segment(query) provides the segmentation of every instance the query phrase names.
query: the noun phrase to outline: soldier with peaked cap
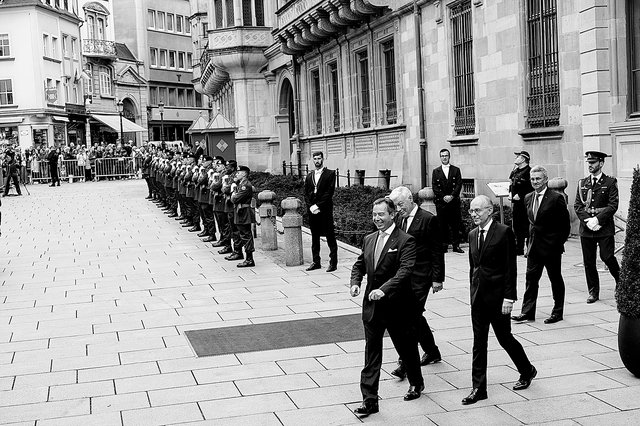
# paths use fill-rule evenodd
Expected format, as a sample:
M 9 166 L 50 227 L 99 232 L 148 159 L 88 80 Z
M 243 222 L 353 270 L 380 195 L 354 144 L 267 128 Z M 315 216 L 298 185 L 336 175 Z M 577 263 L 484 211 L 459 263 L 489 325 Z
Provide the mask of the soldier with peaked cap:
M 579 232 L 583 256 L 583 261 L 589 295 L 586 303 L 593 303 L 599 299 L 600 284 L 598 272 L 596 266 L 596 251 L 599 246 L 601 260 L 605 263 L 617 284 L 619 280 L 620 267 L 614 254 L 615 237 L 614 215 L 618 208 L 619 196 L 616 178 L 604 174 L 602 170 L 607 154 L 597 151 L 586 151 L 586 160 L 588 164 L 589 175 L 579 181 L 574 206 L 577 215 L 580 221 L 580 228 Z
M 526 151 L 515 152 L 514 168 L 509 177 L 510 182 L 509 190 L 510 196 L 509 198 L 512 204 L 512 228 L 516 237 L 516 255 L 524 255 L 525 242 L 529 237 L 529 219 L 527 213 L 527 209 L 524 201 L 527 194 L 534 190 L 530 181 L 530 154 Z
M 242 249 L 238 247 L 239 243 L 238 231 L 235 222 L 235 214 L 234 205 L 231 199 L 232 191 L 232 186 L 235 180 L 235 176 L 237 171 L 237 162 L 234 160 L 228 160 L 226 164 L 226 169 L 221 190 L 224 197 L 224 210 L 227 216 L 227 223 L 226 232 L 224 238 L 229 244 L 217 253 L 222 254 L 230 254 L 224 258 L 227 260 L 239 260 L 243 259 Z M 234 249 L 230 244 L 233 242 Z
M 256 266 L 253 257 L 254 247 L 254 243 L 251 224 L 255 222 L 255 214 L 254 209 L 251 204 L 253 196 L 253 187 L 248 178 L 250 170 L 247 166 L 240 166 L 235 176 L 235 181 L 231 197 L 234 207 L 234 222 L 238 232 L 238 237 L 237 244 L 234 240 L 235 249 L 235 253 L 239 253 L 242 257 L 242 249 L 244 246 L 245 254 L 245 260 L 236 266 L 240 268 Z M 228 257 L 227 260 L 236 260 Z
M 219 254 L 232 253 L 231 244 L 231 233 L 230 226 L 226 210 L 226 197 L 222 190 L 225 183 L 232 179 L 227 173 L 226 164 L 223 157 L 217 156 L 215 160 L 216 162 L 216 172 L 213 177 L 213 181 L 210 189 L 212 193 L 213 205 L 214 213 L 220 234 L 220 239 L 211 245 L 214 247 L 222 247 Z
M 192 227 L 187 230 L 190 232 L 197 232 L 201 231 L 200 222 L 200 215 L 198 206 L 197 193 L 197 184 L 200 174 L 200 167 L 195 163 L 192 169 L 191 181 L 187 186 L 187 197 L 189 198 L 189 202 L 191 206 L 191 221 Z
M 183 197 L 185 206 L 184 219 L 181 223 L 182 227 L 192 227 L 195 225 L 192 223 L 193 213 L 193 209 L 191 195 L 192 197 L 192 192 L 190 192 L 190 187 L 192 180 L 194 169 L 194 162 L 193 157 L 190 156 L 185 159 L 185 165 L 186 165 L 184 174 L 182 178 Z
M 199 207 L 199 211 L 203 224 L 203 231 L 197 235 L 200 237 L 206 237 L 203 242 L 211 242 L 216 240 L 216 233 L 215 220 L 213 210 L 213 206 L 209 204 L 209 171 L 213 171 L 213 158 L 209 156 L 204 156 L 201 169 L 201 173 L 198 179 L 197 187 Z

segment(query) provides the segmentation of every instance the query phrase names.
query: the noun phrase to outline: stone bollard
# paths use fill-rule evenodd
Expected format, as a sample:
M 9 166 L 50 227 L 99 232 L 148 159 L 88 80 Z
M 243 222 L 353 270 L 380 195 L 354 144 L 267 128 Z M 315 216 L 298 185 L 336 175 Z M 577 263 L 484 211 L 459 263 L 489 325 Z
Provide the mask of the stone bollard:
M 553 178 L 548 181 L 548 188 L 557 192 L 564 196 L 566 202 L 568 199 L 568 195 L 564 192 L 568 185 L 568 183 L 566 179 L 559 177 L 555 177 L 557 178 Z
M 262 250 L 269 251 L 277 250 L 278 246 L 277 241 L 276 220 L 276 209 L 273 204 L 273 200 L 275 197 L 275 192 L 268 190 L 263 190 L 258 195 L 258 199 L 261 203 L 259 209 L 261 237 L 261 246 Z
M 420 199 L 420 207 L 425 210 L 435 215 L 436 215 L 436 209 L 434 201 L 435 197 L 434 190 L 430 187 L 426 187 L 417 192 Z
M 301 201 L 293 197 L 288 197 L 281 201 L 281 206 L 285 212 L 282 218 L 282 223 L 284 228 L 285 242 L 284 242 L 286 266 L 297 266 L 302 265 L 304 261 L 303 254 L 301 228 L 303 222 L 303 218 L 296 210 L 303 205 Z

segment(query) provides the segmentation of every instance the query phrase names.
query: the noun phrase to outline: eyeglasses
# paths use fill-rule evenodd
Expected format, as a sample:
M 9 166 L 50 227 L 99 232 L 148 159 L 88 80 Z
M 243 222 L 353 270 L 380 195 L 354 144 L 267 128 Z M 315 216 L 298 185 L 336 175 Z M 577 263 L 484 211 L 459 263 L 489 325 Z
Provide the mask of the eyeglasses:
M 478 208 L 474 209 L 469 209 L 468 212 L 471 215 L 476 214 L 474 215 L 479 215 L 482 211 L 486 210 L 486 208 Z

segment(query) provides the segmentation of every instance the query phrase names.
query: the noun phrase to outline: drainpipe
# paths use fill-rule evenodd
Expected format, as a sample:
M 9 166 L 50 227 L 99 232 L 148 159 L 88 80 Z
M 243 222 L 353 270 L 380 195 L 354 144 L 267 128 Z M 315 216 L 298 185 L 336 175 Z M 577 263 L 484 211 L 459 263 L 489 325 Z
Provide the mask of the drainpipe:
M 421 38 L 421 11 L 418 5 L 418 1 L 414 0 L 414 23 L 416 46 L 415 50 L 416 54 L 418 102 L 419 128 L 420 165 L 421 181 L 421 188 L 428 186 L 427 165 L 427 146 L 425 121 L 424 102 L 423 72 L 422 65 Z

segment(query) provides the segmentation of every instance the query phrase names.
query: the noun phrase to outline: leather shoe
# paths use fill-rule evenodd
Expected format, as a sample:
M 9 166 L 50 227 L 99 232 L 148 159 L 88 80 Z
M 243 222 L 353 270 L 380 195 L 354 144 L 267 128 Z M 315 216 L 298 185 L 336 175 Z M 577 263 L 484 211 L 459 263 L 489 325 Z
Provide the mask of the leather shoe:
M 392 375 L 400 379 L 400 380 L 404 380 L 406 377 L 406 371 L 402 362 L 403 361 L 399 361 L 398 363 L 398 367 L 390 373 Z
M 326 271 L 327 272 L 333 272 L 337 270 L 337 265 L 333 264 L 330 264 Z
M 378 413 L 379 411 L 379 407 L 377 402 L 363 402 L 361 406 L 354 409 L 354 413 L 360 417 L 366 417 L 370 415 L 371 414 Z
M 474 404 L 478 401 L 487 399 L 487 394 L 486 390 L 482 390 L 475 388 L 474 388 L 468 396 L 462 399 L 462 405 L 467 405 Z
M 522 375 L 513 387 L 513 390 L 520 390 L 527 389 L 530 385 L 532 381 L 536 376 L 538 371 L 536 369 L 533 365 L 531 368 L 531 372 L 526 376 Z
M 421 393 L 424 389 L 424 385 L 420 385 L 422 386 L 410 386 L 409 389 L 406 394 L 405 394 L 403 399 L 406 401 L 409 401 L 417 399 L 421 396 Z
M 202 240 L 202 241 L 206 243 L 211 242 L 212 242 L 216 241 L 216 237 L 214 236 L 207 236 L 207 237 Z
M 230 261 L 241 260 L 245 259 L 244 258 L 243 254 L 235 252 L 234 252 L 227 256 L 223 259 Z
M 196 232 L 201 231 L 201 230 L 200 226 L 195 225 L 189 229 L 187 230 L 190 232 Z
M 587 303 L 590 304 L 594 303 L 599 300 L 599 297 L 594 295 L 590 295 L 587 300 Z
M 238 268 L 253 267 L 255 266 L 255 262 L 253 260 L 247 259 L 242 262 L 236 265 Z
M 458 253 L 465 253 L 464 250 L 463 250 L 458 246 L 455 247 L 454 246 L 452 251 Z
M 208 236 L 208 232 L 205 230 L 204 230 L 196 235 L 201 238 Z
M 226 246 L 228 247 L 225 247 L 221 250 L 218 251 L 218 254 L 224 255 L 222 254 L 228 254 L 233 252 L 232 248 L 230 246 Z
M 560 321 L 563 320 L 563 317 L 559 315 L 551 315 L 550 317 L 544 320 L 544 323 L 547 324 L 552 324 Z
M 422 357 L 420 363 L 421 367 L 432 363 L 436 363 L 441 361 L 441 355 L 439 351 L 437 351 L 432 354 L 430 353 L 425 353 Z
M 180 224 L 182 225 L 180 226 L 185 227 L 193 227 L 193 225 L 189 222 L 184 222 Z
M 222 241 L 219 241 L 212 243 L 212 247 L 223 247 L 227 244 Z
M 321 268 L 321 265 L 318 263 L 313 262 L 309 267 L 304 270 L 307 271 L 311 271 L 316 270 Z
M 519 315 L 515 315 L 510 318 L 513 320 L 519 322 L 531 321 L 535 321 L 535 319 L 525 314 L 521 314 Z
M 170 218 L 175 218 L 179 216 L 174 212 L 169 215 L 167 216 Z

